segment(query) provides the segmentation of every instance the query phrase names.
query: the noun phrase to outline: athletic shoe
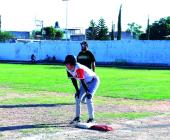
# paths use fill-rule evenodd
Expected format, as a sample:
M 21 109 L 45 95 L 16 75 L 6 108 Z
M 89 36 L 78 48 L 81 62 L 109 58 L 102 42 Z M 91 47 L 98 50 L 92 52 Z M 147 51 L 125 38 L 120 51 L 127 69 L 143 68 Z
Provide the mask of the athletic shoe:
M 87 121 L 87 123 L 94 123 L 95 122 L 93 118 L 89 118 Z
M 80 117 L 75 117 L 70 123 L 70 124 L 79 123 L 80 121 Z

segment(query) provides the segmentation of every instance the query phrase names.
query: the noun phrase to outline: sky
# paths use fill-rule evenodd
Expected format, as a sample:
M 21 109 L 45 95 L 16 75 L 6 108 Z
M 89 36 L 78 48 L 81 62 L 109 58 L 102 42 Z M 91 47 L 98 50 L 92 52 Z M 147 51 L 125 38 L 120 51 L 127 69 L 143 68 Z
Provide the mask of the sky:
M 112 22 L 115 24 L 115 30 L 117 30 L 117 23 L 119 8 L 122 3 L 122 30 L 126 30 L 128 28 L 127 24 L 134 22 L 137 24 L 142 26 L 144 31 L 146 29 L 148 16 L 151 24 L 155 21 L 165 17 L 170 16 L 170 10 L 169 6 L 170 4 L 170 0 L 70 0 L 66 1 L 60 0 L 0 0 L 1 29 L 4 31 L 30 31 L 38 29 L 35 20 L 42 20 L 44 27 L 50 26 L 54 26 L 55 22 L 58 21 L 61 28 L 79 28 L 83 30 L 89 27 L 90 20 L 94 20 L 97 24 L 100 18 L 104 19 L 109 30 L 111 30 Z

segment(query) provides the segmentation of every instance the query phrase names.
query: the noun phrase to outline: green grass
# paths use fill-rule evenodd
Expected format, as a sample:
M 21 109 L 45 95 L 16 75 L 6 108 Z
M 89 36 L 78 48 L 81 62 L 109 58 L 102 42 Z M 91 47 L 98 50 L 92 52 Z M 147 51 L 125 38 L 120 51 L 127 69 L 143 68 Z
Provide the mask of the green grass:
M 122 118 L 127 119 L 135 119 L 147 117 L 152 116 L 156 115 L 155 114 L 150 112 L 130 112 L 126 113 L 96 113 L 96 118 L 101 119 L 103 118 L 104 120 L 104 118 L 107 119 L 105 118 L 110 119 Z
M 126 119 L 136 119 L 148 117 L 158 115 L 158 114 L 150 112 L 122 112 L 114 113 L 108 112 L 110 113 L 106 112 L 108 113 L 104 112 L 96 112 L 95 114 L 95 118 L 98 119 L 103 119 L 107 120 L 110 119 L 121 119 L 119 118 Z M 87 114 L 83 114 L 81 118 L 83 119 L 81 120 L 86 120 L 88 116 Z
M 64 104 L 62 105 L 67 104 L 74 104 L 73 96 L 72 98 L 68 97 L 67 98 L 59 97 L 58 97 L 54 95 L 52 96 L 48 95 L 50 96 L 38 95 L 40 96 L 28 97 L 23 97 L 15 98 L 0 100 L 1 103 L 0 104 L 12 104 L 10 105 L 15 104 L 38 104 L 36 103 L 41 104 Z
M 101 82 L 99 88 L 96 94 L 98 96 L 104 96 L 116 98 L 146 99 L 150 100 L 163 99 L 170 99 L 170 92 L 169 88 L 170 82 L 170 70 L 145 70 L 125 69 L 111 68 L 97 67 L 95 72 L 99 75 Z M 1 86 L 0 93 L 0 97 L 5 94 L 9 94 L 5 90 L 17 91 L 17 93 L 24 94 L 32 93 L 33 94 L 37 94 L 42 91 L 45 92 L 50 92 L 69 93 L 73 94 L 75 91 L 72 85 L 70 80 L 66 77 L 66 71 L 64 66 L 54 65 L 35 65 L 13 64 L 0 64 L 0 88 Z M 42 97 L 34 97 L 27 99 L 18 99 L 16 97 L 14 102 L 22 102 L 19 100 L 23 100 L 26 102 L 54 102 L 55 99 L 49 95 L 49 100 L 46 99 L 42 99 Z M 65 101 L 60 101 L 63 102 Z

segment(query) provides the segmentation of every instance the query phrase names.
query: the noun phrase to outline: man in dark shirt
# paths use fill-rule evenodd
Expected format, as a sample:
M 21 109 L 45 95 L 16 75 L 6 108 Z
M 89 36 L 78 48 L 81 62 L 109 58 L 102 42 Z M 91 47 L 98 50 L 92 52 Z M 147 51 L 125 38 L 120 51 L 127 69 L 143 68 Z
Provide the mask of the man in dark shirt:
M 88 50 L 88 43 L 85 41 L 84 41 L 80 43 L 81 47 L 81 51 L 79 53 L 77 57 L 77 62 L 79 62 L 79 63 L 84 65 L 93 70 L 94 72 L 95 70 L 95 58 L 91 51 Z

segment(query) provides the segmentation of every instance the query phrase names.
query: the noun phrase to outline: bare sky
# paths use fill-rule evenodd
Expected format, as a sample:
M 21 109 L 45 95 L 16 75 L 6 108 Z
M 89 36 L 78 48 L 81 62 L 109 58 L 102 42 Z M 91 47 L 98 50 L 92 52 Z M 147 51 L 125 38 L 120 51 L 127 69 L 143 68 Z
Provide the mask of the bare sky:
M 145 29 L 146 28 L 148 15 L 149 15 L 151 23 L 164 17 L 170 16 L 170 10 L 169 6 L 170 4 L 170 0 L 69 0 L 68 2 L 61 0 L 0 0 L 0 14 L 2 17 L 2 30 L 13 30 L 30 31 L 36 29 L 35 23 L 35 19 L 42 20 L 44 21 L 44 26 L 54 26 L 55 21 L 58 21 L 61 28 L 66 28 L 66 4 L 68 4 L 67 24 L 68 28 L 80 27 L 80 28 L 84 29 L 88 27 L 89 23 L 92 19 L 97 22 L 102 17 L 104 18 L 108 27 L 111 28 L 112 20 L 117 28 L 117 23 L 118 11 L 121 3 L 122 5 L 122 29 L 125 30 L 127 29 L 127 24 L 134 22 L 140 25 Z

